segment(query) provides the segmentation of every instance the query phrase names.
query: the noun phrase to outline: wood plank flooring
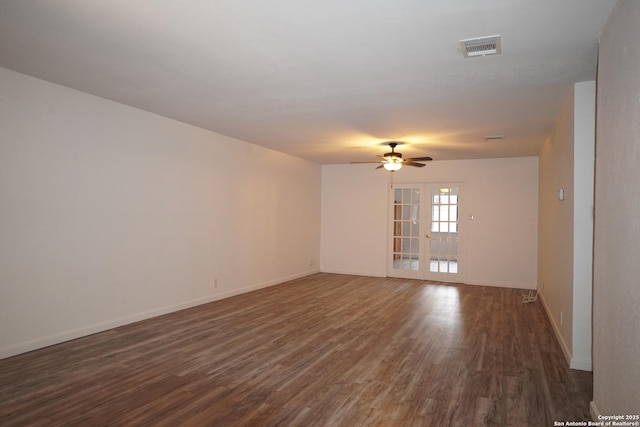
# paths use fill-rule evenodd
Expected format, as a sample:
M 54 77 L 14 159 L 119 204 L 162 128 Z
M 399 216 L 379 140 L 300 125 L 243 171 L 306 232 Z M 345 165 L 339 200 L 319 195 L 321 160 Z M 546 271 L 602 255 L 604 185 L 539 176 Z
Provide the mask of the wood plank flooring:
M 148 320 L 0 361 L 0 426 L 122 426 L 126 425 L 197 426 L 552 426 L 554 421 L 588 420 L 592 385 L 591 373 L 569 370 L 540 303 L 521 304 L 521 290 L 320 273 L 302 279 Z

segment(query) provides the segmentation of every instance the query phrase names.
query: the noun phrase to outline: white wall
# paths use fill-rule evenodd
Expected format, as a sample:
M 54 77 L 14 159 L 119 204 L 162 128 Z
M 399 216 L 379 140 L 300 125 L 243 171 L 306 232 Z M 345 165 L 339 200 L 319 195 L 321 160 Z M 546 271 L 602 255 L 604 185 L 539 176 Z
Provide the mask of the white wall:
M 541 150 L 540 157 L 538 274 L 542 299 L 565 355 L 573 369 L 591 370 L 591 326 L 593 199 L 595 129 L 595 81 L 576 83 L 572 92 L 568 97 L 551 135 Z M 564 201 L 559 200 L 559 189 L 564 190 Z
M 571 359 L 571 348 L 573 328 L 573 213 L 574 191 L 573 187 L 574 159 L 573 153 L 574 141 L 574 99 L 572 91 L 564 105 L 550 137 L 545 143 L 540 153 L 539 217 L 538 268 L 538 277 L 541 296 L 567 359 Z M 559 201 L 559 189 L 565 191 L 565 201 Z
M 463 218 L 465 231 L 464 246 L 466 264 L 465 283 L 535 289 L 537 282 L 537 221 L 538 161 L 536 157 L 451 161 L 433 161 L 423 168 L 404 168 L 393 175 L 394 183 L 448 182 L 463 182 L 467 214 Z M 321 245 L 322 271 L 352 274 L 386 275 L 387 222 L 388 218 L 387 195 L 390 173 L 374 169 L 375 165 L 323 165 L 322 170 L 322 220 Z M 468 218 L 469 213 L 474 215 L 473 222 Z
M 625 415 L 640 414 L 640 220 L 640 39 L 637 32 L 640 27 L 640 2 L 633 0 L 621 0 L 617 4 L 604 28 L 600 42 L 597 103 L 596 160 L 596 209 L 594 243 L 593 348 L 594 390 L 591 414 Z
M 575 369 L 592 370 L 592 305 L 593 271 L 593 232 L 595 153 L 595 126 L 596 86 L 595 81 L 575 83 L 574 90 L 574 182 L 573 199 L 574 209 L 573 262 L 573 330 L 572 355 L 570 366 Z
M 320 243 L 320 202 L 321 166 L 149 113 L 2 69 L 0 71 L 0 322 L 0 358 L 156 315 L 270 285 L 317 271 Z M 211 285 L 217 277 L 217 289 Z
M 387 174 L 368 166 L 350 165 L 322 165 L 321 250 L 321 271 L 328 272 L 382 277 L 386 276 L 385 261 L 385 250 L 387 243 L 386 225 L 387 211 Z

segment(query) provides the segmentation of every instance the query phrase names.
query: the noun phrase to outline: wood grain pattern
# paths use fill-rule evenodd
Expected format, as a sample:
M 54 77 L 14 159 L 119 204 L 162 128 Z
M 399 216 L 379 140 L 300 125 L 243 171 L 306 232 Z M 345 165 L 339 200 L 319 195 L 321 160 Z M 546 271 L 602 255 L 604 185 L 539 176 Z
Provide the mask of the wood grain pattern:
M 540 303 L 522 304 L 519 290 L 385 278 L 376 278 L 319 273 L 302 279 L 148 320 L 0 361 L 0 426 L 44 425 L 273 426 L 551 426 L 554 420 L 587 420 L 591 389 L 591 373 L 569 370 Z

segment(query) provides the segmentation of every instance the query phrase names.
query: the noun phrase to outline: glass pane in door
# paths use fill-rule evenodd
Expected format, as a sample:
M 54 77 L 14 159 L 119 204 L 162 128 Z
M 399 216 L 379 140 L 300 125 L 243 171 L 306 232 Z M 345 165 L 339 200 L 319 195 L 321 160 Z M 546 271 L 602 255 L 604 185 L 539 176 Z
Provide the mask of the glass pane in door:
M 458 273 L 458 228 L 459 224 L 458 211 L 458 206 L 459 189 L 456 187 L 442 187 L 432 189 L 431 194 L 431 229 L 429 245 L 429 271 L 435 273 Z
M 413 188 L 394 188 L 393 225 L 393 268 L 396 269 L 416 271 L 420 269 L 419 227 L 420 209 L 420 193 L 419 189 Z

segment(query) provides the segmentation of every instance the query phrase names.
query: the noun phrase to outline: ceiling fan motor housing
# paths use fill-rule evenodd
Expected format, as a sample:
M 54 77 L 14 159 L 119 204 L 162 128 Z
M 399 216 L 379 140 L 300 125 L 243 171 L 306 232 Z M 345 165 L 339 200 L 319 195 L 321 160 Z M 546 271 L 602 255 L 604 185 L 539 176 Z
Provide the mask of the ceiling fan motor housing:
M 391 142 L 388 144 L 392 149 L 392 151 L 388 153 L 385 153 L 383 156 L 384 159 L 390 161 L 394 159 L 398 159 L 400 160 L 402 159 L 402 155 L 401 153 L 397 153 L 394 151 L 397 144 L 396 142 Z

